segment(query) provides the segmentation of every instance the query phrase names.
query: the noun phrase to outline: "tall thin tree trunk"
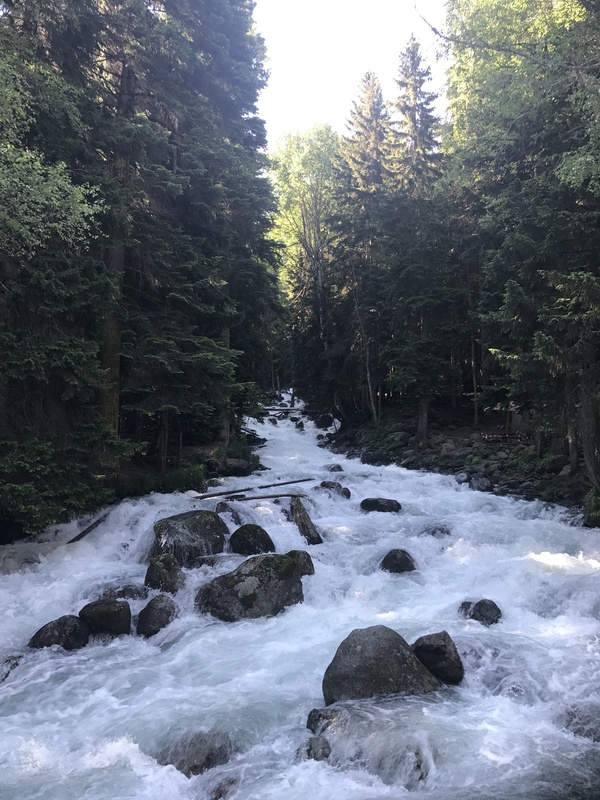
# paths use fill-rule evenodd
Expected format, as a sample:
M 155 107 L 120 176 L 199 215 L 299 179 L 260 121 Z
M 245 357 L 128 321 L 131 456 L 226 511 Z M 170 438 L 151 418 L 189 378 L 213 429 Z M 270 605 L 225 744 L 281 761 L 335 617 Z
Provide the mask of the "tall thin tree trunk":
M 158 474 L 162 474 L 165 472 L 167 464 L 168 449 L 169 437 L 169 410 L 164 410 L 159 412 L 158 450 L 157 455 L 156 470 Z
M 419 443 L 424 443 L 427 439 L 428 425 L 429 399 L 423 398 L 419 400 L 417 429 L 416 434 L 416 441 Z

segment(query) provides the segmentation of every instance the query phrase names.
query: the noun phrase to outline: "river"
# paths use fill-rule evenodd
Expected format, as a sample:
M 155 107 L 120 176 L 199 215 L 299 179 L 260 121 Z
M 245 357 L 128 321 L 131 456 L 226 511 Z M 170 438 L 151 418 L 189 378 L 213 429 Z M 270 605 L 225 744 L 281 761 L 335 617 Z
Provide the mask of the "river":
M 254 421 L 250 425 L 269 441 L 258 453 L 267 470 L 247 478 L 227 479 L 225 489 L 312 477 L 316 482 L 297 486 L 308 495 L 305 503 L 325 542 L 309 548 L 285 512 L 285 501 L 259 500 L 235 504 L 244 520 L 264 526 L 280 551 L 310 549 L 316 574 L 303 578 L 305 600 L 274 618 L 225 623 L 193 611 L 196 587 L 236 567 L 244 557 L 227 554 L 217 566 L 187 571 L 187 584 L 176 596 L 182 615 L 155 637 L 124 636 L 68 653 L 58 648 L 28 652 L 27 641 L 41 625 L 64 614 L 75 614 L 108 586 L 143 581 L 154 521 L 195 508 L 214 509 L 216 501 L 195 499 L 192 493 L 150 496 L 120 503 L 97 529 L 77 544 L 65 543 L 86 525 L 86 519 L 48 531 L 41 546 L 13 545 L 0 552 L 0 658 L 26 653 L 0 686 L 0 797 L 12 800 L 207 800 L 213 796 L 237 800 L 363 800 L 417 796 L 430 800 L 591 800 L 600 797 L 599 745 L 588 736 L 600 738 L 600 532 L 579 527 L 566 509 L 473 491 L 447 476 L 365 465 L 319 448 L 315 426 L 307 419 L 303 433 L 286 419 L 275 425 Z M 350 725 L 334 743 L 330 761 L 318 762 L 297 756 L 310 735 L 305 726 L 310 709 L 324 706 L 320 681 L 339 644 L 353 629 L 384 624 L 411 642 L 423 634 L 446 630 L 456 642 L 467 672 L 462 684 L 427 696 L 349 703 Z M 171 766 L 160 766 L 154 757 L 163 743 L 196 729 L 224 731 L 231 736 L 236 751 L 228 763 L 189 779 Z M 499 624 L 489 627 L 464 618 L 456 610 L 462 601 L 492 598 L 504 612 Z M 383 555 L 396 546 L 408 549 L 419 569 L 397 576 L 378 569 Z M 360 512 L 359 503 L 365 497 L 396 498 L 403 506 L 399 514 Z M 339 480 L 352 494 L 350 500 L 314 488 L 323 480 Z M 437 538 L 421 532 L 430 523 L 448 525 L 450 537 Z M 135 615 L 148 601 L 131 601 Z M 334 475 L 326 469 L 336 462 L 344 470 Z

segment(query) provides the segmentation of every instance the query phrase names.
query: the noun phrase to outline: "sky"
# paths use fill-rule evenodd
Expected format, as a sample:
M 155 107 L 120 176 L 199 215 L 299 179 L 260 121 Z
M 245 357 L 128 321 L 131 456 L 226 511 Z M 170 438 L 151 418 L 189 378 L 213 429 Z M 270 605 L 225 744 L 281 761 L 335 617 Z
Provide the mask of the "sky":
M 443 82 L 443 63 L 435 61 L 439 43 L 420 17 L 419 13 L 435 27 L 442 27 L 444 19 L 444 0 L 257 0 L 254 15 L 258 30 L 266 41 L 270 77 L 268 86 L 262 93 L 259 105 L 259 115 L 265 119 L 271 150 L 284 134 L 305 131 L 319 123 L 330 123 L 340 134 L 345 132 L 353 101 L 358 98 L 362 78 L 369 69 L 379 77 L 386 99 L 393 100 L 395 96 L 399 57 L 412 33 L 420 41 L 423 58 L 436 77 L 431 89 L 439 92 Z

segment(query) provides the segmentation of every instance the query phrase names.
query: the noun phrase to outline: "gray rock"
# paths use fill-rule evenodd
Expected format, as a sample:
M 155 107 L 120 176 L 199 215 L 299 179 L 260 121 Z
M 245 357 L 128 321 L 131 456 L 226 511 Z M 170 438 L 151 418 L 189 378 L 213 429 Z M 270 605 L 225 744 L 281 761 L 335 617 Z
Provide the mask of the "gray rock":
M 225 538 L 229 532 L 226 524 L 215 511 L 200 511 L 188 512 L 170 517 L 159 521 L 154 525 L 155 541 L 154 555 L 171 554 L 176 558 L 180 565 L 187 567 L 194 567 L 196 559 L 223 552 L 225 544 Z
M 465 471 L 463 471 L 458 473 L 455 477 L 456 482 L 459 484 L 468 484 L 471 478 L 470 474 Z
M 0 685 L 7 679 L 10 674 L 19 664 L 23 658 L 23 654 L 17 654 L 9 655 L 0 660 Z
M 80 610 L 79 617 L 94 633 L 108 633 L 116 635 L 129 634 L 131 629 L 131 610 L 129 604 L 126 600 L 113 600 L 105 599 L 89 603 Z
M 164 746 L 156 756 L 156 761 L 162 765 L 172 765 L 188 777 L 200 774 L 216 766 L 224 764 L 230 759 L 233 749 L 231 740 L 228 734 L 215 731 L 198 731 L 185 734 L 178 739 Z
M 337 472 L 344 472 L 343 467 L 339 464 L 338 464 L 327 465 L 326 470 L 332 473 Z
M 137 624 L 137 633 L 142 636 L 149 637 L 153 636 L 172 622 L 177 616 L 179 612 L 178 607 L 174 600 L 169 596 L 161 594 L 153 598 L 140 612 Z
M 175 593 L 184 586 L 185 580 L 183 572 L 175 557 L 168 553 L 167 553 L 151 559 L 145 578 L 145 585 L 152 588 L 171 593 Z
M 301 576 L 309 576 L 315 574 L 314 565 L 311 556 L 306 551 L 298 550 L 291 550 L 286 555 L 294 560 Z
M 211 615 L 226 622 L 232 622 L 243 619 L 275 616 L 288 606 L 304 601 L 300 566 L 297 556 L 285 555 L 260 555 L 249 559 L 235 570 L 200 587 L 195 598 L 197 610 Z
M 216 506 L 215 511 L 218 514 L 228 513 L 231 517 L 235 525 L 240 526 L 244 523 L 240 515 L 236 509 L 228 503 L 224 501 L 220 501 Z
M 459 610 L 466 618 L 475 620 L 487 626 L 498 623 L 502 616 L 502 612 L 494 601 L 487 599 L 483 599 L 476 602 L 465 601 L 460 605 Z
M 419 535 L 427 535 L 432 536 L 436 538 L 443 538 L 451 535 L 451 531 L 446 525 L 433 523 L 428 525 L 420 531 Z
M 369 512 L 399 512 L 401 509 L 401 504 L 397 501 L 393 499 L 379 498 L 367 498 L 362 500 L 360 506 L 362 510 Z
M 39 649 L 58 645 L 67 650 L 74 650 L 84 648 L 89 641 L 90 629 L 78 616 L 66 615 L 48 623 L 38 630 L 29 641 L 28 646 L 35 649 Z
M 292 518 L 298 527 L 301 533 L 309 545 L 314 545 L 321 544 L 323 541 L 314 524 L 310 518 L 306 510 L 299 497 L 292 497 L 290 509 Z
M 577 736 L 589 739 L 595 742 L 600 742 L 600 705 L 596 702 L 588 703 L 584 702 L 572 703 L 566 710 L 564 721 L 565 728 Z
M 331 708 L 331 707 L 317 709 L 312 709 L 308 716 L 306 726 L 313 734 L 318 735 L 322 734 L 325 730 L 330 730 L 337 732 L 346 730 L 349 724 L 350 716 L 347 709 L 342 707 Z
M 387 553 L 381 562 L 380 568 L 385 571 L 399 574 L 416 570 L 416 564 L 408 552 L 402 549 L 393 549 Z
M 441 448 L 441 456 L 451 455 L 455 453 L 456 449 L 455 444 L 451 441 L 446 441 Z
M 271 416 L 270 415 L 267 419 L 267 420 L 271 425 L 276 426 L 278 425 L 278 421 L 275 417 Z
M 271 552 L 275 552 L 275 546 L 269 534 L 259 525 L 250 523 L 240 526 L 232 535 L 230 541 L 230 547 L 232 552 L 243 555 L 253 555 Z
M 345 700 L 361 699 L 398 693 L 414 695 L 432 692 L 440 688 L 441 684 L 423 665 L 415 656 L 407 642 L 397 632 L 380 625 L 353 631 L 340 645 L 323 678 L 323 693 L 326 705 Z
M 491 480 L 487 476 L 483 475 L 472 475 L 470 481 L 470 487 L 476 491 L 489 492 L 493 490 L 493 485 Z
M 295 425 L 296 429 L 297 429 L 300 431 L 304 431 L 305 428 L 304 423 L 301 419 L 300 421 L 296 422 Z
M 460 683 L 464 677 L 464 667 L 454 642 L 446 631 L 420 637 L 412 646 L 412 650 L 421 663 L 437 678 L 445 684 L 455 685 Z
M 234 477 L 244 477 L 250 475 L 254 470 L 254 469 L 251 463 L 243 459 L 230 458 L 226 458 L 223 465 L 223 470 L 224 474 Z
M 149 592 L 148 587 L 134 584 L 129 584 L 122 586 L 110 587 L 105 590 L 99 600 L 109 600 L 128 599 L 135 600 L 146 599 Z
M 347 499 L 350 499 L 351 493 L 349 489 L 342 486 L 339 482 L 331 481 L 321 481 L 320 488 L 326 489 Z
M 331 746 L 325 737 L 321 736 L 314 736 L 309 738 L 304 746 L 303 751 L 298 754 L 310 760 L 321 761 L 326 761 L 331 754 Z

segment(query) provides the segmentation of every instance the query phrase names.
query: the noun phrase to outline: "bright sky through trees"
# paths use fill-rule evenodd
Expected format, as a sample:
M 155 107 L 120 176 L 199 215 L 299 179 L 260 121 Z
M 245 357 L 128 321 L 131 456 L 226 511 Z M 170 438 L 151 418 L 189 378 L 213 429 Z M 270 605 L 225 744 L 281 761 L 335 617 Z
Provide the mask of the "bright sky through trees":
M 261 116 L 266 120 L 271 148 L 284 133 L 303 131 L 320 122 L 329 123 L 340 132 L 344 132 L 353 101 L 357 98 L 361 79 L 368 70 L 374 71 L 380 80 L 387 99 L 392 99 L 397 91 L 394 81 L 398 71 L 399 55 L 413 32 L 421 44 L 423 57 L 437 77 L 435 89 L 439 91 L 442 81 L 443 66 L 436 64 L 436 53 L 440 45 L 418 14 L 439 28 L 444 22 L 444 0 L 256 0 L 254 19 L 267 44 L 270 81 L 262 95 L 259 108 Z

